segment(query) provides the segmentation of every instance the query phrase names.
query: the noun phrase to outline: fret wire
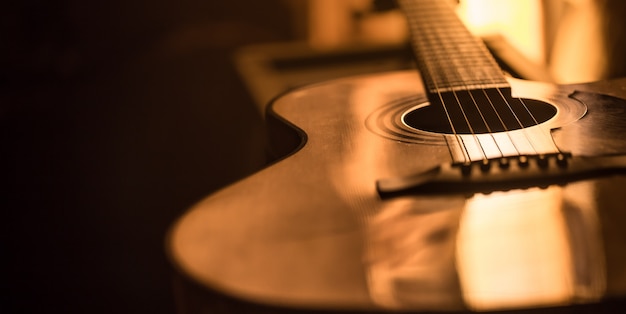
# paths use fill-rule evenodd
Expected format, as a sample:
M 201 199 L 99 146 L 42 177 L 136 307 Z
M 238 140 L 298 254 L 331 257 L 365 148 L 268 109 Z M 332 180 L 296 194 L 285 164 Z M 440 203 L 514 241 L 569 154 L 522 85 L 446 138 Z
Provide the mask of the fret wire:
M 445 16 L 438 11 L 434 14 L 416 14 L 417 11 L 413 10 L 409 14 L 415 14 L 414 18 L 420 18 L 427 26 L 421 30 L 419 25 L 412 25 L 411 30 L 415 34 L 414 39 L 425 48 L 416 47 L 415 51 L 417 56 L 425 59 L 424 63 L 433 62 L 441 65 L 441 59 L 446 59 L 464 72 L 460 81 L 452 81 L 448 75 L 449 70 L 444 68 L 436 72 L 426 73 L 431 76 L 425 81 L 433 83 L 445 83 L 450 91 L 463 90 L 469 85 L 483 85 L 483 91 L 489 100 L 495 113 L 505 129 L 507 128 L 484 89 L 486 87 L 495 87 L 519 125 L 532 148 L 536 153 L 536 150 L 529 139 L 527 133 L 517 115 L 502 93 L 500 88 L 509 86 L 497 65 L 484 46 L 472 39 L 474 39 L 460 22 L 447 12 Z M 438 2 L 428 2 L 421 0 L 422 7 L 426 9 L 442 10 Z M 512 145 L 519 154 L 519 149 L 508 133 L 507 134 Z M 435 39 L 440 45 L 431 46 Z M 451 32 L 457 33 L 454 36 L 450 35 Z M 412 8 L 416 9 L 414 1 Z M 432 50 L 437 53 L 427 53 Z M 471 79 L 467 78 L 469 73 Z M 462 66 L 457 65 L 462 62 Z M 432 86 L 428 89 L 432 91 Z M 489 128 L 486 122 L 485 126 Z
M 406 12 L 413 17 L 410 24 L 414 40 L 420 44 L 415 46 L 418 57 L 430 61 L 439 55 L 426 52 L 431 51 L 443 51 L 446 60 L 453 60 L 454 65 L 462 65 L 458 68 L 470 68 L 460 74 L 462 80 L 472 81 L 469 85 L 484 84 L 491 84 L 495 87 L 507 87 L 508 85 L 499 68 L 484 46 L 473 37 L 445 3 L 423 1 L 403 1 L 402 4 Z M 453 81 L 447 74 L 449 70 L 444 68 L 443 72 L 439 66 L 439 70 L 424 74 L 431 77 L 426 79 L 429 90 L 433 90 L 432 83 L 436 82 L 440 84 Z M 440 37 L 436 45 L 432 37 Z M 460 84 L 455 84 L 452 89 L 458 89 Z M 452 32 L 448 30 L 453 28 L 457 32 Z M 431 61 L 439 63 L 440 59 Z M 444 38 L 452 40 L 440 40 Z M 423 50 L 419 48 L 425 46 Z
M 447 107 L 446 106 L 441 92 L 437 83 L 439 80 L 433 78 L 434 73 L 431 68 L 432 63 L 425 61 L 420 54 L 420 52 L 425 51 L 418 48 L 417 41 L 421 44 L 425 44 L 425 40 L 415 40 L 416 38 L 414 28 L 410 23 L 415 22 L 415 18 L 409 18 L 408 21 L 413 33 L 413 37 L 412 44 L 417 57 L 417 61 L 420 66 L 419 67 L 422 72 L 426 84 L 432 95 L 433 88 L 442 105 L 452 131 L 463 154 L 463 157 L 465 161 L 471 160 L 471 156 L 466 145 L 464 144 L 464 140 L 457 132 Z M 407 1 L 399 0 L 400 5 L 402 6 L 407 14 L 414 11 L 413 2 Z
M 456 63 L 456 67 L 445 66 L 443 62 L 438 58 L 434 60 L 424 60 L 418 55 L 425 50 L 414 44 L 418 56 L 418 60 L 422 60 L 422 65 L 428 66 L 434 63 L 431 61 L 436 61 L 435 64 L 438 69 L 438 72 L 429 71 L 431 74 L 435 73 L 439 74 L 443 73 L 443 75 L 438 75 L 427 80 L 430 84 L 429 91 L 432 91 L 432 85 L 435 85 L 435 90 L 439 96 L 442 105 L 447 114 L 452 128 L 455 129 L 452 121 L 449 116 L 446 104 L 441 94 L 442 89 L 440 89 L 437 83 L 443 82 L 446 90 L 453 86 L 450 83 L 450 78 L 455 77 L 455 81 L 461 82 L 461 85 L 465 85 L 463 78 L 459 77 L 460 73 L 456 69 L 460 60 L 456 58 L 451 59 L 452 63 Z M 468 128 L 472 134 L 472 138 L 479 149 L 481 154 L 486 159 L 486 154 L 476 135 L 465 111 L 453 87 L 452 93 L 461 112 Z M 446 41 L 440 36 L 421 36 L 420 44 L 424 44 L 428 47 L 438 46 L 449 51 L 454 49 L 454 46 L 446 45 L 442 44 Z M 466 162 L 472 161 L 472 157 L 462 137 L 456 137 L 460 139 L 460 143 L 459 144 L 464 151 Z M 417 34 L 425 34 L 418 31 L 414 32 Z
M 434 58 L 433 53 L 426 53 L 426 51 L 436 51 L 438 55 L 443 55 L 446 60 L 464 70 L 457 75 L 463 80 L 468 80 L 473 82 L 469 85 L 482 84 L 497 84 L 493 87 L 503 87 L 508 85 L 497 65 L 484 46 L 473 37 L 445 3 L 419 1 L 402 1 L 402 5 L 411 17 L 410 27 L 416 44 L 414 48 L 418 57 L 424 59 L 427 63 L 433 61 L 439 63 L 438 60 L 430 60 Z M 426 80 L 429 90 L 433 90 L 432 82 L 443 83 L 453 81 L 449 75 L 450 70 L 444 68 L 445 71 L 436 71 L 425 74 L 433 77 Z M 460 86 L 446 86 L 458 88 Z
M 468 83 L 472 85 L 476 83 L 480 86 L 485 84 L 486 80 L 494 81 L 494 73 L 498 73 L 496 77 L 501 78 L 501 71 L 485 70 L 492 68 L 495 62 L 484 56 L 491 56 L 484 53 L 485 49 L 477 49 L 476 41 L 466 40 L 458 36 L 449 36 L 445 33 L 450 31 L 450 27 L 444 27 L 443 29 L 433 30 L 434 36 L 432 34 L 424 36 L 414 25 L 412 29 L 417 35 L 415 36 L 420 44 L 432 45 L 434 43 L 447 52 L 448 56 L 453 56 L 447 64 L 453 64 L 452 69 L 456 78 L 453 83 L 450 79 L 450 67 L 442 66 L 441 58 L 437 56 L 435 58 L 427 53 L 421 53 L 427 50 L 417 48 L 417 54 L 422 54 L 423 57 L 432 59 L 422 62 L 427 65 L 434 60 L 440 70 L 435 73 L 444 73 L 444 76 L 438 75 L 427 80 L 432 84 L 440 85 L 436 83 L 443 81 L 447 87 L 451 87 L 452 92 L 475 142 L 480 149 L 483 159 L 487 159 L 487 155 L 482 145 L 478 139 L 465 111 L 455 91 L 457 86 L 462 87 L 460 90 L 466 90 L 470 96 L 475 107 L 478 111 L 485 127 L 491 134 L 491 129 L 475 99 L 469 90 Z M 494 136 L 490 135 L 496 145 L 500 156 L 503 156 L 502 151 L 498 145 Z M 453 27 L 457 32 L 459 27 Z M 479 72 L 474 69 L 480 67 Z M 437 86 L 436 91 L 441 91 Z M 456 56 L 462 55 L 462 59 Z M 441 103 L 445 108 L 445 103 Z M 450 54 L 454 52 L 457 54 Z
M 496 108 L 491 98 L 487 93 L 486 88 L 481 88 L 484 95 L 488 101 L 490 106 L 492 110 L 495 114 L 503 129 L 508 132 L 505 133 L 508 138 L 511 145 L 515 150 L 517 155 L 520 155 L 520 150 L 515 143 L 512 138 L 508 128 L 502 119 L 501 115 Z M 501 148 L 493 134 L 491 128 L 484 118 L 482 111 L 478 107 L 477 103 L 470 91 L 469 94 L 478 110 L 484 123 L 492 137 L 496 146 L 500 152 L 500 156 L 504 157 Z M 511 107 L 506 98 L 502 92 L 501 87 L 497 87 L 496 89 L 511 112 L 511 113 L 520 124 L 520 128 L 522 129 L 524 133 L 526 138 L 528 139 L 526 132 L 521 124 L 517 115 Z M 486 77 L 491 81 L 486 85 L 492 85 L 498 81 L 492 76 L 487 75 Z M 492 71 L 492 68 L 486 67 L 492 63 L 488 60 L 485 64 L 481 64 L 481 66 L 485 66 L 486 71 Z M 496 70 L 500 73 L 499 67 Z M 529 139 L 529 144 L 533 145 Z M 533 120 L 537 121 L 536 120 L 533 116 Z M 535 150 L 533 146 L 533 150 Z

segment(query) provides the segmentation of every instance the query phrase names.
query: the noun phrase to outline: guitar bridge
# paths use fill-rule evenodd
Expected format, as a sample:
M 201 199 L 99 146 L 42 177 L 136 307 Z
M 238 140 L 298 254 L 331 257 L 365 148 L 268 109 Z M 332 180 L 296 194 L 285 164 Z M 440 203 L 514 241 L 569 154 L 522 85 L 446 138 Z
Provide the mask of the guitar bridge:
M 507 157 L 463 163 L 442 164 L 424 172 L 411 176 L 378 180 L 376 184 L 378 192 L 381 198 L 410 194 L 462 194 L 471 195 L 477 193 L 487 194 L 492 192 L 537 187 L 545 188 L 551 185 L 564 185 L 571 182 L 622 173 L 626 172 L 626 155 L 619 155 L 588 157 L 574 157 L 567 153 Z

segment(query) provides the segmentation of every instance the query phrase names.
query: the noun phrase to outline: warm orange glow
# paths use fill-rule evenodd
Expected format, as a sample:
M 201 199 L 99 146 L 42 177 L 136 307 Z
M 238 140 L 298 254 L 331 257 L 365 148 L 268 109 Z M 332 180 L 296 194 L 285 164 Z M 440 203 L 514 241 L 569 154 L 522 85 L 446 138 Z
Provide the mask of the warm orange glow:
M 566 11 L 558 27 L 553 48 L 550 67 L 553 76 L 558 83 L 571 83 L 595 81 L 603 79 L 606 74 L 608 66 L 606 58 L 605 38 L 602 28 L 605 21 L 600 8 L 601 4 L 597 1 L 570 1 L 570 7 Z
M 538 0 L 462 0 L 458 8 L 459 15 L 474 34 L 481 36 L 488 35 L 502 35 L 509 43 L 523 54 L 530 60 L 538 64 L 545 63 L 543 28 L 541 9 L 541 2 Z
M 317 0 L 309 2 L 309 41 L 312 46 L 319 48 L 327 48 L 337 46 L 349 39 L 352 35 L 350 9 L 350 4 L 343 1 L 329 0 Z
M 373 182 L 389 174 L 380 174 L 393 163 L 399 145 L 395 142 L 386 140 L 368 131 L 354 133 L 352 143 L 357 143 L 341 157 L 345 160 L 341 168 L 334 169 L 332 177 L 336 185 L 335 190 L 342 193 L 342 199 L 351 203 L 356 215 L 363 220 L 365 243 L 363 259 L 367 269 L 368 288 L 371 300 L 378 306 L 394 309 L 441 310 L 454 311 L 462 308 L 454 265 L 456 230 L 465 199 L 462 195 L 426 198 L 410 197 L 381 201 L 369 199 L 363 192 L 375 193 Z M 354 125 L 363 126 L 363 122 L 376 107 L 402 95 L 388 91 L 405 91 L 412 95 L 415 90 L 415 82 L 409 72 L 398 80 L 391 79 L 361 78 L 363 87 L 352 94 L 350 104 L 353 108 L 349 117 Z M 400 166 L 410 173 L 414 171 L 408 163 Z M 412 153 L 406 160 L 417 160 Z
M 558 186 L 545 190 L 538 189 L 531 191 L 498 193 L 491 195 L 476 195 L 468 203 L 461 221 L 458 237 L 457 264 L 465 300 L 471 307 L 479 310 L 524 307 L 530 305 L 553 305 L 567 302 L 573 295 L 574 274 L 566 224 L 561 212 L 562 190 Z

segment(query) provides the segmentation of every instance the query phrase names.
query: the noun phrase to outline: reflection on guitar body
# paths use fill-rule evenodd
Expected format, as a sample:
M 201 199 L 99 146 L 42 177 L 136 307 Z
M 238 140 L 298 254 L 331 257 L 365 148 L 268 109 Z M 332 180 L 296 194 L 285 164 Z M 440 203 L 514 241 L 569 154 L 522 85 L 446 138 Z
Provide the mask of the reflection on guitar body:
M 211 195 L 187 212 L 173 227 L 168 244 L 173 261 L 184 274 L 207 288 L 239 299 L 287 311 L 291 309 L 374 311 L 398 310 L 409 311 L 505 310 L 574 306 L 578 304 L 623 305 L 626 292 L 626 216 L 625 172 L 626 166 L 626 79 L 590 84 L 559 86 L 506 78 L 483 45 L 466 31 L 445 0 L 400 0 L 400 4 L 408 19 L 419 71 L 404 71 L 342 79 L 297 89 L 275 100 L 267 117 L 274 151 L 291 154 L 256 174 Z

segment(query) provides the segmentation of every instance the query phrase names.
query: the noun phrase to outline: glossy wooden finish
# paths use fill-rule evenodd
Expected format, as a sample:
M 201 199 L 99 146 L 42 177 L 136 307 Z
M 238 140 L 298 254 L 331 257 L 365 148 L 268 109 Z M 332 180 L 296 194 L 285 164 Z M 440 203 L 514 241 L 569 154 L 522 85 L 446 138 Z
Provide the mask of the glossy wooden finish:
M 273 113 L 299 129 L 303 143 L 296 152 L 256 174 L 224 189 L 200 202 L 175 223 L 167 245 L 172 258 L 182 273 L 206 287 L 243 300 L 290 308 L 364 310 L 492 310 L 528 308 L 599 302 L 607 298 L 624 298 L 626 292 L 626 200 L 624 176 L 608 176 L 565 185 L 486 194 L 430 196 L 405 195 L 382 200 L 376 190 L 376 180 L 414 174 L 441 164 L 455 161 L 455 150 L 449 148 L 443 135 L 416 132 L 407 138 L 372 126 L 372 115 L 380 119 L 382 107 L 391 107 L 406 99 L 425 100 L 421 79 L 415 71 L 373 75 L 340 80 L 299 89 L 276 100 L 272 107 Z M 618 81 L 562 87 L 511 80 L 514 93 L 520 96 L 546 101 L 558 107 L 559 113 L 536 133 L 530 134 L 573 155 L 626 154 L 626 78 Z M 277 132 L 276 151 L 285 151 L 288 147 L 280 147 L 283 137 L 294 138 L 292 133 Z M 284 126 L 274 125 L 273 129 L 284 130 Z

